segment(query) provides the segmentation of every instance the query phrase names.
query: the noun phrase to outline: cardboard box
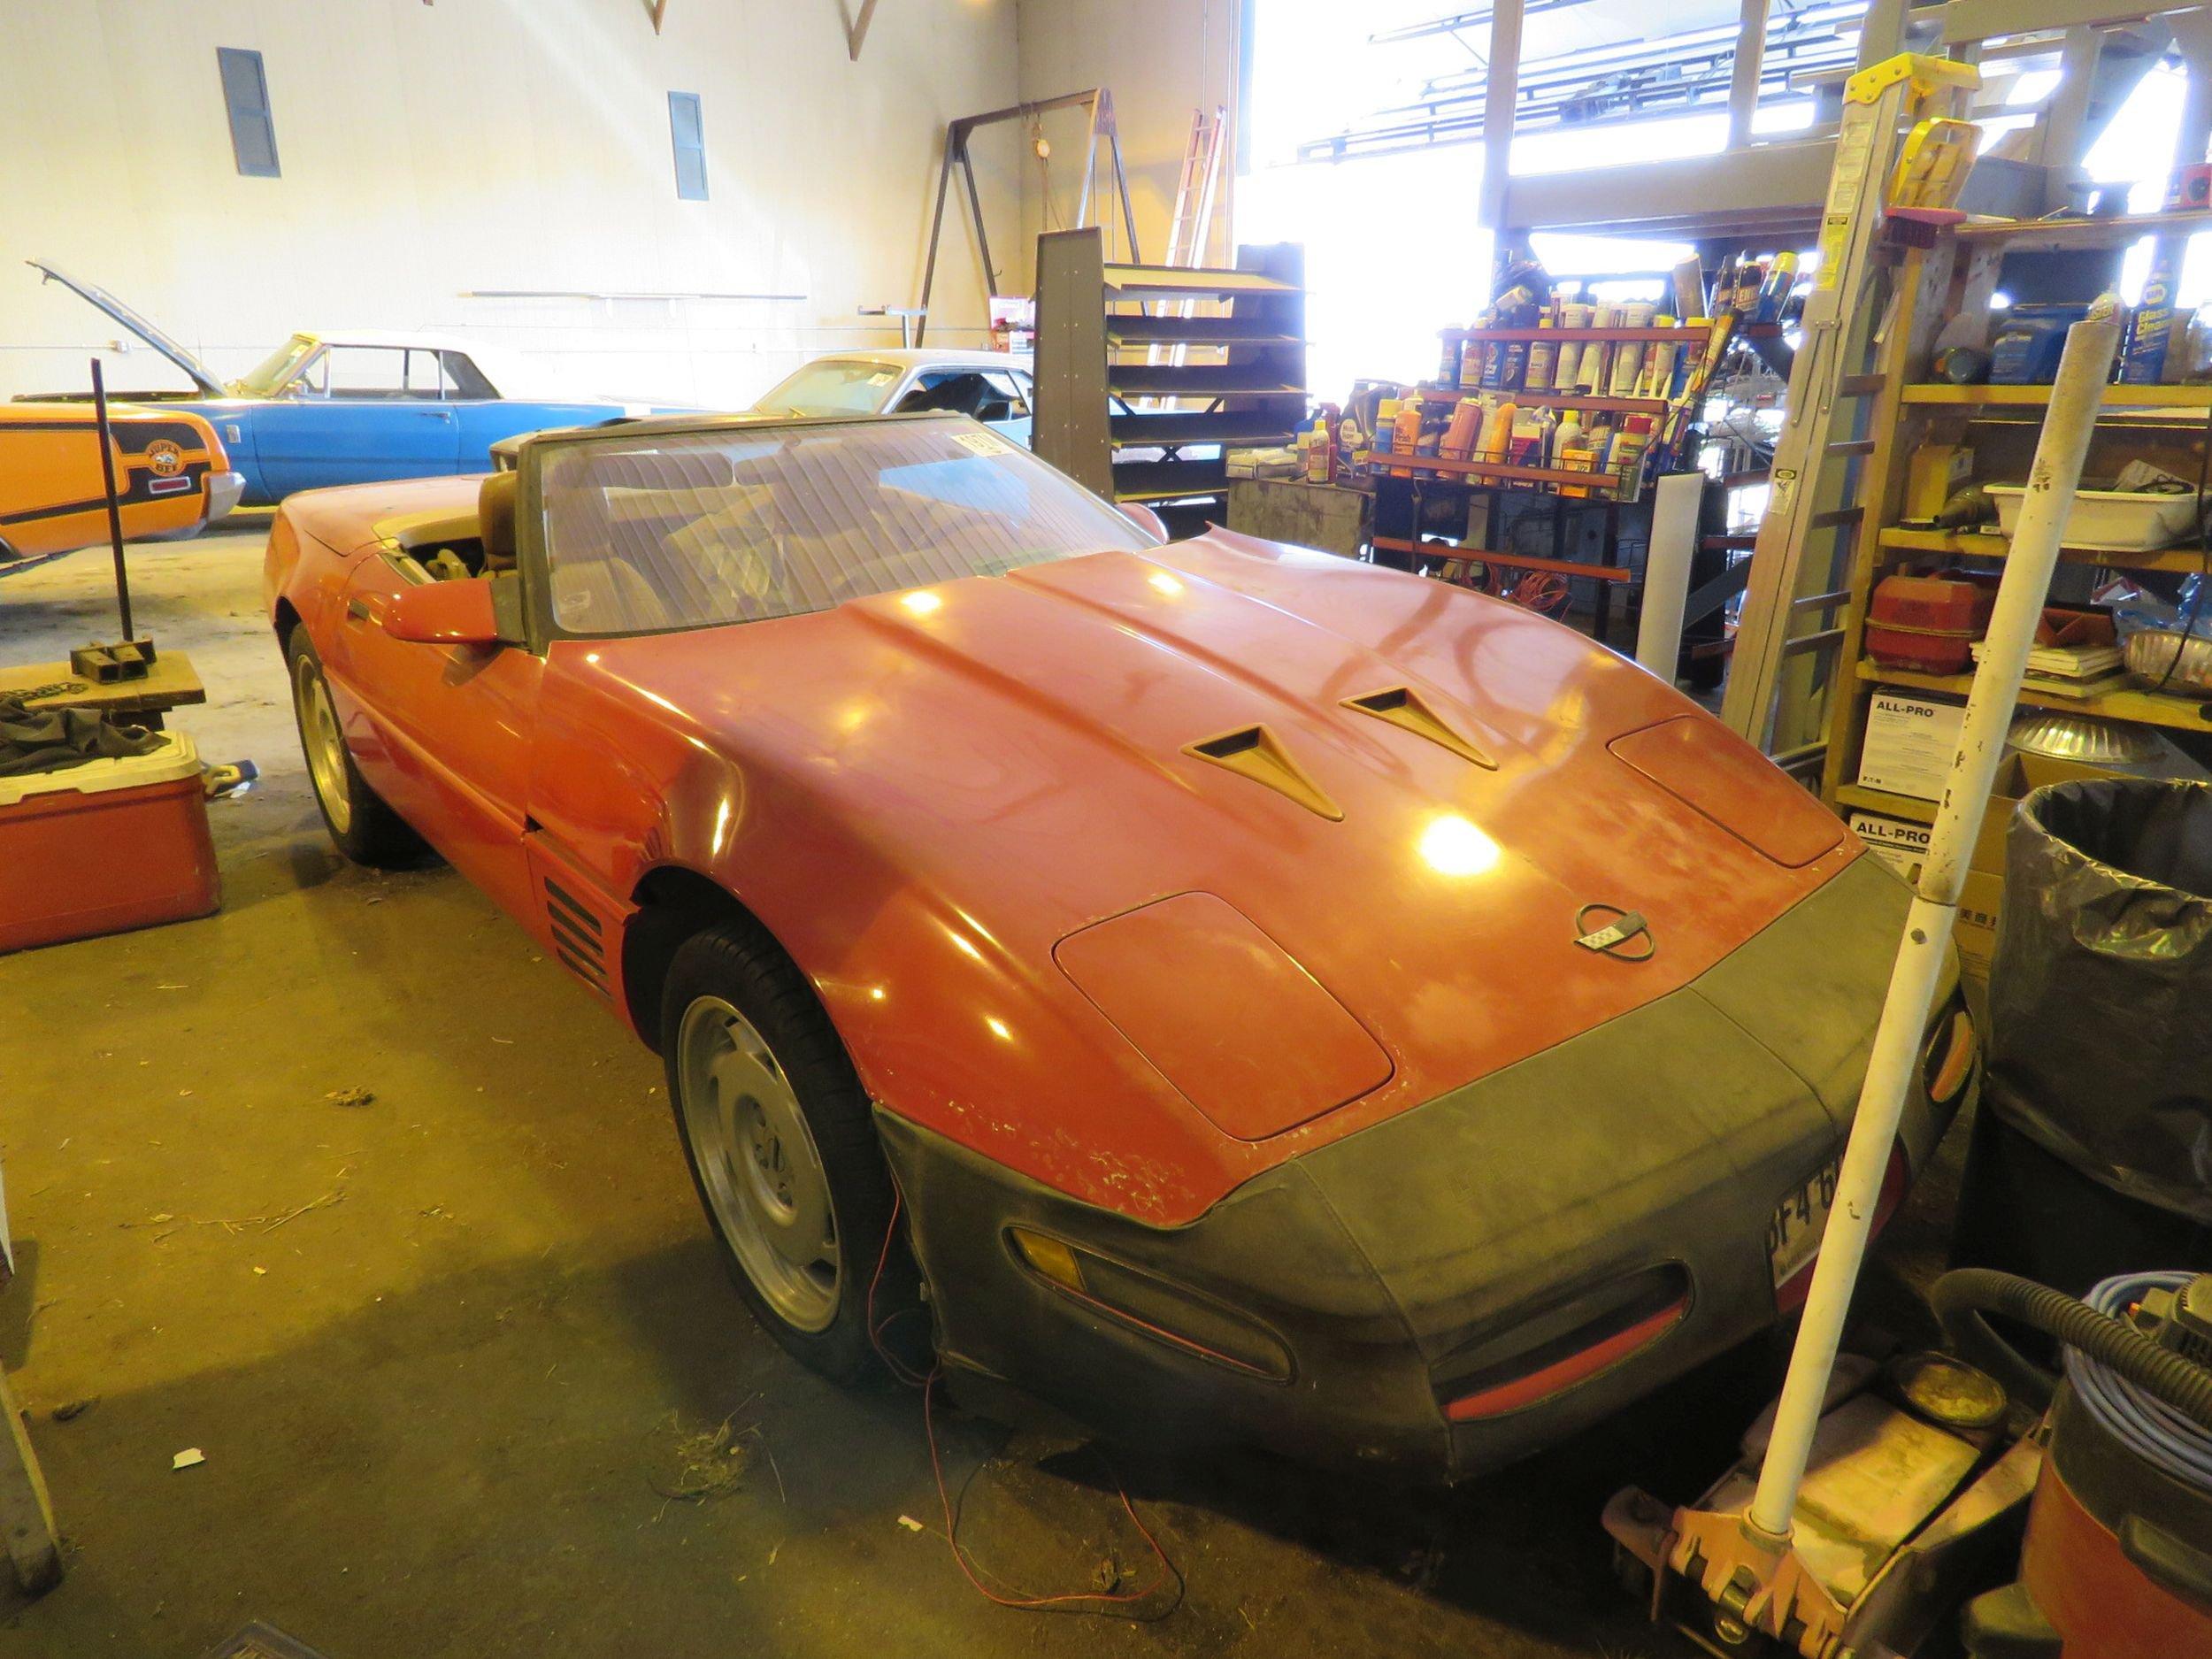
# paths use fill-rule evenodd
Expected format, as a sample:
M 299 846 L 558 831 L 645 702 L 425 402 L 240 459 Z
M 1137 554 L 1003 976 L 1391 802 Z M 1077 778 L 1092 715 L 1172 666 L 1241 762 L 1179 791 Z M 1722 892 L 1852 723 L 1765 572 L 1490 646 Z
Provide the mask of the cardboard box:
M 1932 832 L 1928 825 L 1856 810 L 1847 814 L 1847 824 L 1872 851 L 1907 881 L 1914 879 Z
M 1863 787 L 1932 802 L 1939 799 L 1956 747 L 1964 713 L 1964 706 L 1912 693 L 1878 689 L 1870 698 L 1856 782 Z
M 1954 933 L 1967 971 L 1985 979 L 1993 954 L 1997 923 L 2001 906 L 2008 837 L 2020 802 L 2036 788 L 2055 783 L 2118 775 L 2104 769 L 2055 758 L 2015 753 L 2001 762 L 1970 862 Z M 1932 834 L 1931 826 L 1919 822 L 1855 809 L 1846 821 L 1873 852 L 1909 881 L 1916 881 Z
M 2002 893 L 2001 875 L 1970 869 L 1962 891 L 1953 936 L 1966 972 L 1985 980 L 1993 956 Z
M 2037 788 L 2057 783 L 2126 775 L 2088 764 L 2035 755 L 2013 753 L 2001 761 L 1970 866 L 2001 876 L 2006 867 L 2005 850 L 2009 827 L 2020 802 Z
M 2120 775 L 2105 769 L 2051 757 L 2015 753 L 2001 761 L 1978 833 L 1955 930 L 1960 951 L 1972 971 L 1985 978 L 1993 952 L 1997 918 L 2001 910 L 2008 837 L 2020 802 L 2034 789 L 2055 783 Z

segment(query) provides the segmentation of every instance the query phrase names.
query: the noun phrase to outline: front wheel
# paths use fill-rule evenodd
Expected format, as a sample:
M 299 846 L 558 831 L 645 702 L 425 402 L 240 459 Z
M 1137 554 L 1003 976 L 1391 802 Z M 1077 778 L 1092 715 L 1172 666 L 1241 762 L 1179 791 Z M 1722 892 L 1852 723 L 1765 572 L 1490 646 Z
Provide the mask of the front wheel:
M 304 626 L 296 626 L 285 642 L 296 722 L 317 803 L 334 842 L 352 861 L 374 867 L 400 866 L 420 861 L 427 852 L 426 843 L 362 779 L 347 747 L 329 687 Z
M 872 1288 L 878 1321 L 913 1301 L 913 1272 L 901 1249 L 882 1286 L 874 1283 L 892 1221 L 892 1188 L 864 1090 L 839 1038 L 803 975 L 762 929 L 734 924 L 702 932 L 677 950 L 663 998 L 662 1048 L 680 1136 L 692 1175 L 731 1276 L 758 1321 L 790 1354 L 833 1381 L 856 1382 L 876 1367 L 868 1325 Z

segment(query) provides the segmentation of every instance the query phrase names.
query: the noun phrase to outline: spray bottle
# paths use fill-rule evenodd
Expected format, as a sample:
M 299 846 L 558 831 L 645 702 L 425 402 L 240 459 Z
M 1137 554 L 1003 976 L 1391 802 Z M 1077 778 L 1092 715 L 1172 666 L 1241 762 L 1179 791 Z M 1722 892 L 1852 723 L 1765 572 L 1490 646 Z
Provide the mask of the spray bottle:
M 1509 445 L 1511 427 L 1517 411 L 1517 405 L 1509 401 L 1493 403 L 1484 413 L 1479 448 L 1479 458 L 1485 463 L 1503 464 Z
M 1525 384 L 1532 390 L 1549 390 L 1554 388 L 1558 348 L 1555 343 L 1540 340 L 1530 343 Z M 1536 326 L 1540 331 L 1548 331 L 1555 326 L 1551 312 L 1548 310 L 1538 320 Z
M 1421 401 L 1417 392 L 1402 400 L 1396 412 L 1391 446 L 1394 456 L 1411 459 L 1419 450 L 1424 412 Z M 1411 466 L 1394 466 L 1391 469 L 1394 476 L 1408 479 L 1415 474 Z
M 1763 324 L 1778 321 L 1794 284 L 1798 266 L 1798 255 L 1793 250 L 1784 250 L 1776 256 L 1766 279 L 1760 290 L 1752 319 Z
M 1335 442 L 1326 416 L 1317 414 L 1305 444 L 1304 475 L 1309 483 L 1325 484 L 1332 480 L 1334 470 Z
M 1547 465 L 1555 469 L 1563 466 L 1563 457 L 1569 449 L 1579 447 L 1583 439 L 1583 429 L 1578 413 L 1570 409 L 1558 421 L 1550 436 Z
M 1477 397 L 1464 397 L 1459 401 L 1440 446 L 1440 454 L 1447 458 L 1464 461 L 1472 458 L 1479 439 L 1483 413 L 1482 404 Z
M 1658 342 L 1649 348 L 1632 395 L 1640 397 L 1658 398 L 1665 396 L 1671 380 L 1675 361 L 1679 349 L 1678 342 Z M 1671 328 L 1677 326 L 1677 319 L 1661 312 L 1652 319 L 1654 327 Z
M 1400 409 L 1400 401 L 1394 398 L 1385 397 L 1379 401 L 1375 417 L 1376 426 L 1371 448 L 1371 455 L 1379 457 L 1389 455 L 1393 448 L 1396 419 Z
M 1733 296 L 1732 310 L 1747 319 L 1756 309 L 1761 289 L 1766 276 L 1765 266 L 1747 254 L 1739 260 L 1737 281 Z
M 1462 390 L 1472 393 L 1482 385 L 1486 354 L 1492 349 L 1491 342 L 1470 338 L 1463 342 L 1458 373 L 1453 384 Z M 1494 320 L 1493 312 L 1486 311 L 1478 315 L 1475 325 L 1477 329 L 1488 328 Z
M 1631 396 L 1641 372 L 1647 348 L 1643 342 L 1625 342 L 1617 347 L 1609 380 L 1610 396 Z M 1620 312 L 1624 326 L 1632 329 L 1650 327 L 1655 308 L 1649 302 L 1636 302 L 1624 306 Z

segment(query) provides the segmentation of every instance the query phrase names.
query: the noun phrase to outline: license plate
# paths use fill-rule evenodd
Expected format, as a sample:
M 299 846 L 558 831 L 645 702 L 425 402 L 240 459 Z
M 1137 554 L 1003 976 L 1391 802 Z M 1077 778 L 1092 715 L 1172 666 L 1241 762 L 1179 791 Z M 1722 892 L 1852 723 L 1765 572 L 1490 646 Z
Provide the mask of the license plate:
M 1835 1198 L 1840 1161 L 1832 1161 L 1784 1197 L 1775 1210 L 1767 1237 L 1773 1283 L 1778 1287 L 1810 1262 L 1816 1254 Z

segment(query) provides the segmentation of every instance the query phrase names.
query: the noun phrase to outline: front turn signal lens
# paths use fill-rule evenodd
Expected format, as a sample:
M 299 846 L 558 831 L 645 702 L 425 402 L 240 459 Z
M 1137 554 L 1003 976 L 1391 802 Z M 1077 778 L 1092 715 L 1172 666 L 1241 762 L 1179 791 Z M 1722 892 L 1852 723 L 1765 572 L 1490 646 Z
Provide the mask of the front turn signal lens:
M 1009 1229 L 1010 1237 L 1027 1265 L 1043 1278 L 1067 1289 L 1081 1294 L 1086 1290 L 1080 1268 L 1070 1246 L 1055 1238 L 1017 1227 Z
M 1923 1066 L 1924 1081 L 1930 1101 L 1938 1105 L 1947 1105 L 1959 1094 L 1971 1074 L 1978 1047 L 1972 1019 L 1962 1007 L 1943 1023 L 1927 1046 Z
M 1005 1236 L 1013 1251 L 1031 1271 L 1088 1309 L 1148 1339 L 1204 1360 L 1274 1382 L 1288 1382 L 1294 1368 L 1287 1347 L 1259 1321 L 1210 1297 L 1171 1283 L 1151 1273 L 1020 1226 L 1008 1226 Z

